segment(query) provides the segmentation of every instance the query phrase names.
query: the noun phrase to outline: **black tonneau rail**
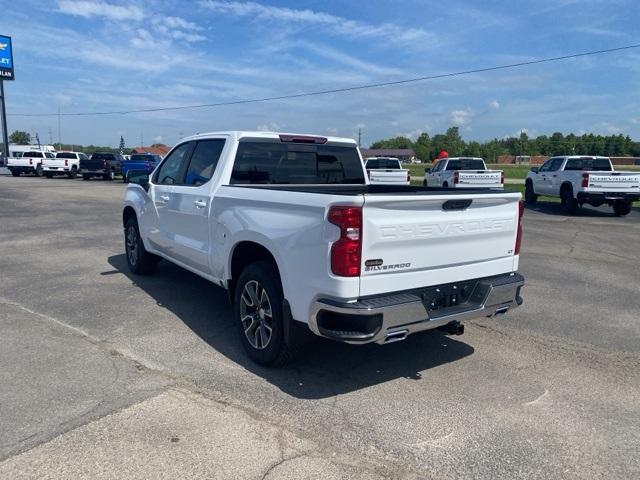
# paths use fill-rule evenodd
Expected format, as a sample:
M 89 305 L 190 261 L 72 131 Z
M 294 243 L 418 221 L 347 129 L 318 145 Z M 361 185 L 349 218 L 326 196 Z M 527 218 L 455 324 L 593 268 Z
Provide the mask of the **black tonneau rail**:
M 475 188 L 455 189 L 439 187 L 432 187 L 401 185 L 342 185 L 338 184 L 322 185 L 311 184 L 307 185 L 265 184 L 235 184 L 228 187 L 247 188 L 254 188 L 272 190 L 337 195 L 385 194 L 404 195 L 426 195 L 430 194 L 447 195 L 464 195 L 471 194 L 475 195 L 503 193 L 519 193 L 515 191 L 498 188 Z

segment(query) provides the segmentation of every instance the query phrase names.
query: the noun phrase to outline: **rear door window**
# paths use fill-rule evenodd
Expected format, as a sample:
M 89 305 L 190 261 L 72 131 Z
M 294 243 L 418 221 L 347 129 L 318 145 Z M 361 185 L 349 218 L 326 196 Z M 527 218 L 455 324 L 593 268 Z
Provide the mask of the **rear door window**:
M 213 139 L 198 141 L 192 154 L 186 174 L 184 184 L 188 186 L 199 186 L 205 184 L 211 179 L 216 168 L 225 143 L 225 139 Z
M 365 184 L 364 172 L 357 148 L 349 146 L 313 145 L 250 141 L 246 141 L 239 144 L 231 177 L 231 184 Z

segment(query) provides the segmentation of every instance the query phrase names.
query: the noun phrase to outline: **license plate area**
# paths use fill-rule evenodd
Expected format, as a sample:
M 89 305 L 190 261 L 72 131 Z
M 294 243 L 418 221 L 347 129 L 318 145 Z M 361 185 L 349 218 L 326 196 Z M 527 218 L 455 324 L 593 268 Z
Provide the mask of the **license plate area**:
M 472 299 L 472 295 L 478 282 L 476 279 L 469 281 L 459 282 L 431 287 L 427 287 L 420 289 L 416 292 L 420 297 L 425 308 L 430 312 L 435 312 L 441 310 L 468 304 Z

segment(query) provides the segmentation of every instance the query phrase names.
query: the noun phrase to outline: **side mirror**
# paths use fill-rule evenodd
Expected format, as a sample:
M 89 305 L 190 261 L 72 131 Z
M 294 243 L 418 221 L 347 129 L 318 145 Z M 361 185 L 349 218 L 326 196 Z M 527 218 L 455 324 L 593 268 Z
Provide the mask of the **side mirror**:
M 145 191 L 149 191 L 149 173 L 145 170 L 130 170 L 127 172 L 127 176 L 129 183 L 136 184 L 142 187 Z
M 425 174 L 430 174 L 432 169 L 430 168 L 426 168 L 425 170 Z
M 532 172 L 537 173 L 538 173 L 539 169 L 539 167 L 532 167 L 531 170 Z

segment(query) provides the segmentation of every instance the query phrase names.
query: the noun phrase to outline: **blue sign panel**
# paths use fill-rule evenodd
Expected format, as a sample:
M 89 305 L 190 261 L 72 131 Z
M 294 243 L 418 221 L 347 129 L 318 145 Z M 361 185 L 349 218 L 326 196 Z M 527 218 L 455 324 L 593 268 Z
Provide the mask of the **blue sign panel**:
M 11 37 L 0 35 L 0 80 L 14 80 L 14 70 Z

